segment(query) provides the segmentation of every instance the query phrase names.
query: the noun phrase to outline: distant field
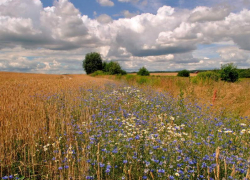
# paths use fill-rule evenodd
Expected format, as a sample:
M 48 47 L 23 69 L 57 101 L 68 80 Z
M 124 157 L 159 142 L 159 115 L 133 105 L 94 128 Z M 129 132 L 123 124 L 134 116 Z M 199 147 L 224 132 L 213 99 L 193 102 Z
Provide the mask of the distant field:
M 249 155 L 250 151 L 250 118 L 231 115 L 217 107 L 227 104 L 248 109 L 250 86 L 249 80 L 231 84 L 222 82 L 198 84 L 191 83 L 192 78 L 166 77 L 112 76 L 113 80 L 101 77 L 96 78 L 85 75 L 44 75 L 40 74 L 0 73 L 0 179 L 24 179 L 35 180 L 39 179 L 60 180 L 70 179 L 75 180 L 89 179 L 102 180 L 147 180 L 212 179 L 216 180 L 225 179 L 250 179 Z M 218 108 L 216 113 L 213 107 Z M 215 91 L 217 96 L 213 99 Z M 205 99 L 209 104 L 204 104 Z M 210 105 L 210 101 L 215 105 Z
M 151 77 L 152 75 L 157 76 L 177 76 L 178 73 L 150 73 Z M 190 73 L 190 76 L 195 76 L 198 74 L 194 73 Z M 131 73 L 132 75 L 136 75 L 136 73 Z

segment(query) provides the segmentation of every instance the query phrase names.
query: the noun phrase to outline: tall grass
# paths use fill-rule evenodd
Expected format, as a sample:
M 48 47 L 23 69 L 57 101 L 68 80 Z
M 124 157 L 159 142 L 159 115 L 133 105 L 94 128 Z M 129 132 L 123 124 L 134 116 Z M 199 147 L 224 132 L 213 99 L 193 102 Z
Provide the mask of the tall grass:
M 2 179 L 67 179 L 148 179 L 249 179 L 250 172 L 249 151 L 250 126 L 248 118 L 242 118 L 226 117 L 212 113 L 210 106 L 191 103 L 190 99 L 185 96 L 185 81 L 180 81 L 178 85 L 183 88 L 177 98 L 168 93 L 153 90 L 152 86 L 141 88 L 112 81 L 84 76 L 31 75 L 19 74 L 18 79 L 16 74 L 1 74 L 1 87 L 0 106 L 1 110 L 0 143 L 0 171 Z

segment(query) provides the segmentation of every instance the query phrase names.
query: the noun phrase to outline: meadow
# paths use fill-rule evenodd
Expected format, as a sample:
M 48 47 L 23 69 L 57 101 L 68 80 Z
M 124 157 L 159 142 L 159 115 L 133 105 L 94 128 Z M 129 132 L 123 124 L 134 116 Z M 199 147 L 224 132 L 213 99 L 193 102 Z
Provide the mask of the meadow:
M 247 109 L 242 117 L 228 114 L 222 109 L 214 110 L 226 101 L 221 98 L 225 90 L 233 92 L 237 88 L 246 90 L 244 95 L 240 90 L 241 105 L 236 107 L 246 106 L 244 99 L 248 95 L 249 81 L 242 81 L 237 84 L 210 83 L 196 84 L 191 85 L 190 79 L 158 77 L 140 79 L 129 76 L 116 77 L 119 81 L 109 78 L 97 78 L 84 75 L 52 75 L 9 73 L 0 73 L 0 179 L 76 179 L 119 180 L 166 179 L 170 180 L 177 179 L 250 179 L 250 126 Z

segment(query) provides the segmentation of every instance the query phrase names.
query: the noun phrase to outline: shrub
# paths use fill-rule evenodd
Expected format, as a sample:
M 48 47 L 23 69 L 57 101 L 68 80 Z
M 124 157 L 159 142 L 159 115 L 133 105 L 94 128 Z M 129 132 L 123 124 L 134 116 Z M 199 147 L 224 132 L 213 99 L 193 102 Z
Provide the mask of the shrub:
M 206 81 L 212 80 L 217 82 L 218 81 L 220 76 L 219 75 L 218 73 L 211 71 L 205 71 L 207 72 L 202 72 L 198 73 L 197 78 L 198 80 L 202 80 L 203 82 Z
M 230 63 L 228 64 L 222 65 L 221 68 L 221 80 L 228 82 L 236 82 L 239 78 L 239 74 L 237 70 L 237 66 L 232 63 Z
M 181 70 L 183 71 L 179 71 L 177 75 L 177 76 L 182 77 L 189 77 L 190 76 L 190 72 L 187 70 Z
M 100 54 L 95 52 L 91 52 L 91 53 L 86 54 L 85 59 L 83 61 L 83 67 L 86 73 L 89 74 L 90 74 L 98 70 L 102 70 L 102 59 Z
M 122 69 L 119 63 L 118 62 L 114 62 L 112 61 L 108 63 L 106 62 L 104 62 L 102 66 L 103 67 L 103 71 L 111 75 L 119 74 L 123 75 L 127 74 L 126 71 L 122 70 Z
M 137 74 L 137 75 L 144 76 L 149 76 L 150 74 L 148 70 L 144 67 L 143 67 L 141 68 L 140 68 Z

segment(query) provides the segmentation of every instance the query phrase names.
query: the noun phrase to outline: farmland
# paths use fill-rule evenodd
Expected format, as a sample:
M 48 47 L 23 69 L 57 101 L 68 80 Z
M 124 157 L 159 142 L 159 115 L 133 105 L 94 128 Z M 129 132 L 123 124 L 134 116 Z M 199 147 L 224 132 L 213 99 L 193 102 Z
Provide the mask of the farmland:
M 237 84 L 229 84 L 220 82 L 199 84 L 191 84 L 190 80 L 185 78 L 159 77 L 141 80 L 130 76 L 120 77 L 118 81 L 111 78 L 97 78 L 84 75 L 52 75 L 9 73 L 0 73 L 0 174 L 2 179 L 94 179 L 101 180 L 136 179 L 216 179 L 250 179 L 250 149 L 249 145 L 250 131 L 248 112 L 246 108 L 249 86 L 249 81 L 243 80 Z M 233 111 L 243 108 L 242 117 L 225 113 L 223 109 L 225 102 L 232 105 L 225 110 L 230 111 L 234 103 L 237 107 Z M 232 95 L 226 98 L 227 94 Z

